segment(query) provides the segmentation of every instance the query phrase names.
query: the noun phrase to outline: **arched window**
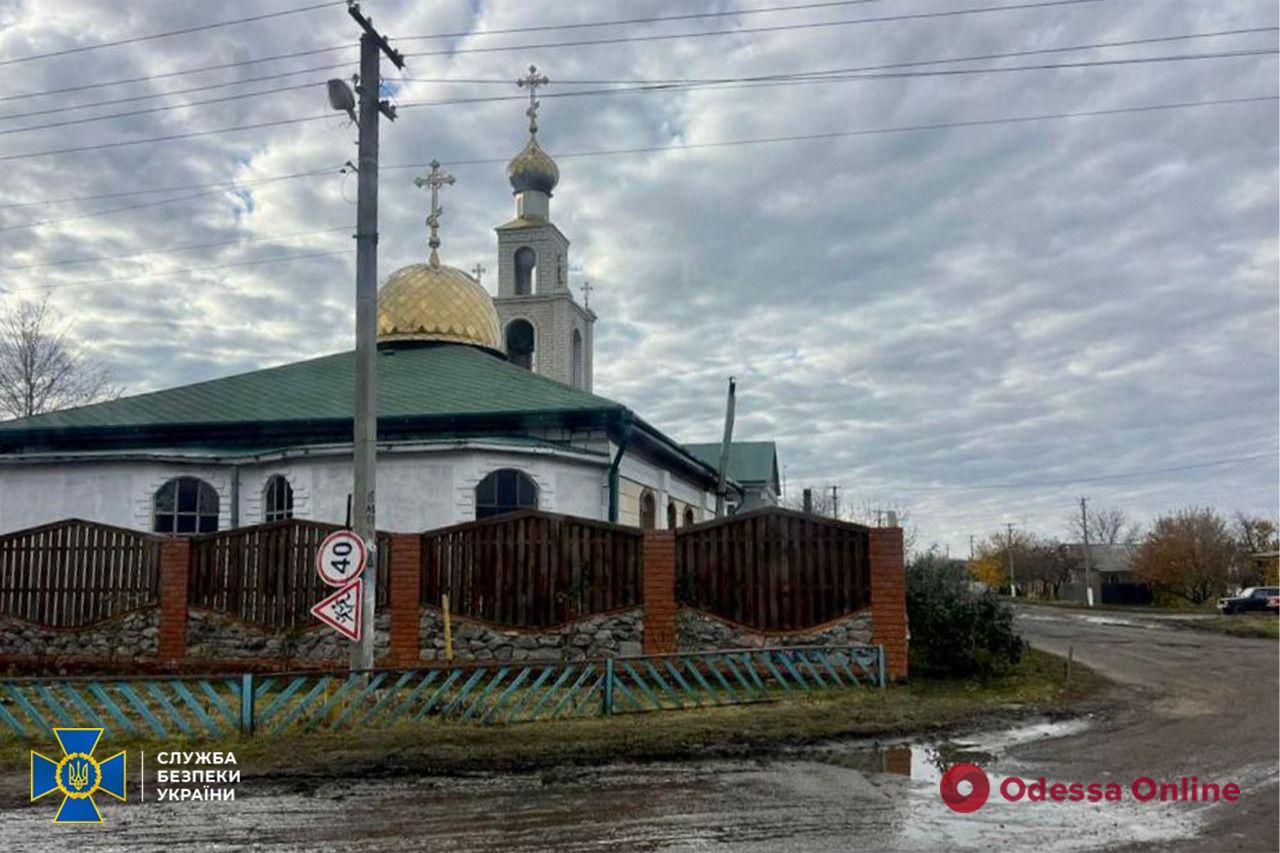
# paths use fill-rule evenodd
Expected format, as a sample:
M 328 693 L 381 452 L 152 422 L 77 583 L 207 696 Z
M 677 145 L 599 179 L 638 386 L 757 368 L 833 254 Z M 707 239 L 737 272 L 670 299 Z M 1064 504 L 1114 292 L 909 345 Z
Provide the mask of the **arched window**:
M 696 523 L 695 514 L 692 507 L 686 507 L 684 514 L 683 521 L 684 526 L 690 526 Z
M 207 483 L 197 478 L 184 476 L 169 480 L 158 489 L 154 496 L 153 528 L 155 532 L 184 534 L 214 532 L 218 531 L 219 498 L 215 489 Z
M 656 529 L 656 503 L 654 495 L 651 491 L 645 490 L 640 497 L 640 527 L 644 529 Z
M 583 342 L 581 333 L 578 329 L 574 329 L 571 338 L 571 384 L 576 388 L 585 388 L 585 380 L 583 356 Z
M 287 479 L 282 475 L 277 475 L 270 476 L 264 490 L 264 522 L 271 522 L 293 518 L 293 490 Z
M 532 248 L 525 246 L 518 249 L 514 256 L 515 278 L 515 287 L 516 295 L 530 295 L 534 293 L 534 286 L 536 266 L 536 253 Z
M 667 508 L 667 524 L 666 529 L 671 530 L 677 528 L 678 512 L 675 502 L 669 502 Z
M 522 319 L 517 319 L 508 325 L 506 332 L 506 347 L 509 359 L 517 365 L 532 371 L 535 347 L 535 332 L 531 323 Z
M 514 469 L 499 469 L 486 476 L 476 487 L 476 520 L 524 509 L 536 509 L 538 505 L 537 487 L 533 480 L 521 471 Z

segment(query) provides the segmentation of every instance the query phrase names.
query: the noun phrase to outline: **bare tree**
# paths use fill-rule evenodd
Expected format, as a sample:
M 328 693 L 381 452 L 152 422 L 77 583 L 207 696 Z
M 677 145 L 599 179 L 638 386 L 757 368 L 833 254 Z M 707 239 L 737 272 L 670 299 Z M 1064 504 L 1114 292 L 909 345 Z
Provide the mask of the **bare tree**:
M 12 418 L 22 418 L 45 412 L 119 397 L 121 391 L 111 384 L 109 372 L 70 336 L 70 324 L 61 324 L 46 298 L 39 302 L 17 301 L 0 314 L 0 412 Z
M 1088 511 L 1089 539 L 1092 544 L 1103 545 L 1136 544 L 1141 536 L 1141 526 L 1132 520 L 1123 509 L 1102 507 Z M 1084 536 L 1080 514 L 1076 512 L 1067 516 L 1067 526 L 1071 540 L 1077 543 L 1083 542 Z

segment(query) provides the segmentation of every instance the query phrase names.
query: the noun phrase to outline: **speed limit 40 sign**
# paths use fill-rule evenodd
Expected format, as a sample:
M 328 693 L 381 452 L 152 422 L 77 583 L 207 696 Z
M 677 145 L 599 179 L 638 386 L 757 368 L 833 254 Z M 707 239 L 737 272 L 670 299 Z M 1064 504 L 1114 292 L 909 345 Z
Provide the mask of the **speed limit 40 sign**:
M 368 551 L 364 542 L 351 530 L 338 530 L 328 535 L 321 544 L 317 554 L 317 570 L 322 581 L 332 587 L 344 587 L 359 578 L 365 569 L 368 558 Z

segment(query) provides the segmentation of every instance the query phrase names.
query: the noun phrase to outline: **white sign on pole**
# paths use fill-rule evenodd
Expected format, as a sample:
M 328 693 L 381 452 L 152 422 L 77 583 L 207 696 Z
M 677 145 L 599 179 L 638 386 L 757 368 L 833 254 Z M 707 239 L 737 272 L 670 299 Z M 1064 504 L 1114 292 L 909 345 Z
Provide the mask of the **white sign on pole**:
M 360 640 L 362 630 L 362 619 L 363 579 L 358 579 L 352 583 L 338 590 L 312 607 L 310 612 L 322 622 L 328 625 L 352 641 Z
M 368 561 L 368 550 L 364 542 L 351 530 L 338 530 L 328 535 L 321 544 L 317 552 L 316 567 L 322 581 L 331 587 L 345 587 L 360 577 L 364 570 Z

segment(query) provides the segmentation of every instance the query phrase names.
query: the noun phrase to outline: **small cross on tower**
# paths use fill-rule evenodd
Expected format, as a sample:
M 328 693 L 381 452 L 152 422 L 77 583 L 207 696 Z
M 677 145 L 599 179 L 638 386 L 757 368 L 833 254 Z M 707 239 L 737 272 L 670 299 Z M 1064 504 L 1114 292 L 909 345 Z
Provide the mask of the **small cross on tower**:
M 414 182 L 418 188 L 429 187 L 431 194 L 431 211 L 426 220 L 430 230 L 429 245 L 431 250 L 430 259 L 431 266 L 439 266 L 438 250 L 440 243 L 437 232 L 440 216 L 443 212 L 443 208 L 439 204 L 439 191 L 441 187 L 454 184 L 456 180 L 454 176 L 441 172 L 441 165 L 439 161 L 433 159 L 430 164 L 430 171 L 427 175 L 416 178 Z
M 546 75 L 538 75 L 536 66 L 531 65 L 527 76 L 516 81 L 519 88 L 529 88 L 530 107 L 525 111 L 530 120 L 530 135 L 536 135 L 538 129 L 537 122 L 537 113 L 540 103 L 536 97 L 536 88 L 547 85 L 551 82 Z
M 584 299 L 583 308 L 589 308 L 589 300 L 590 294 L 595 288 L 589 281 L 585 281 L 581 286 Z
M 482 276 L 487 270 L 479 261 L 471 271 L 478 283 L 482 283 Z

